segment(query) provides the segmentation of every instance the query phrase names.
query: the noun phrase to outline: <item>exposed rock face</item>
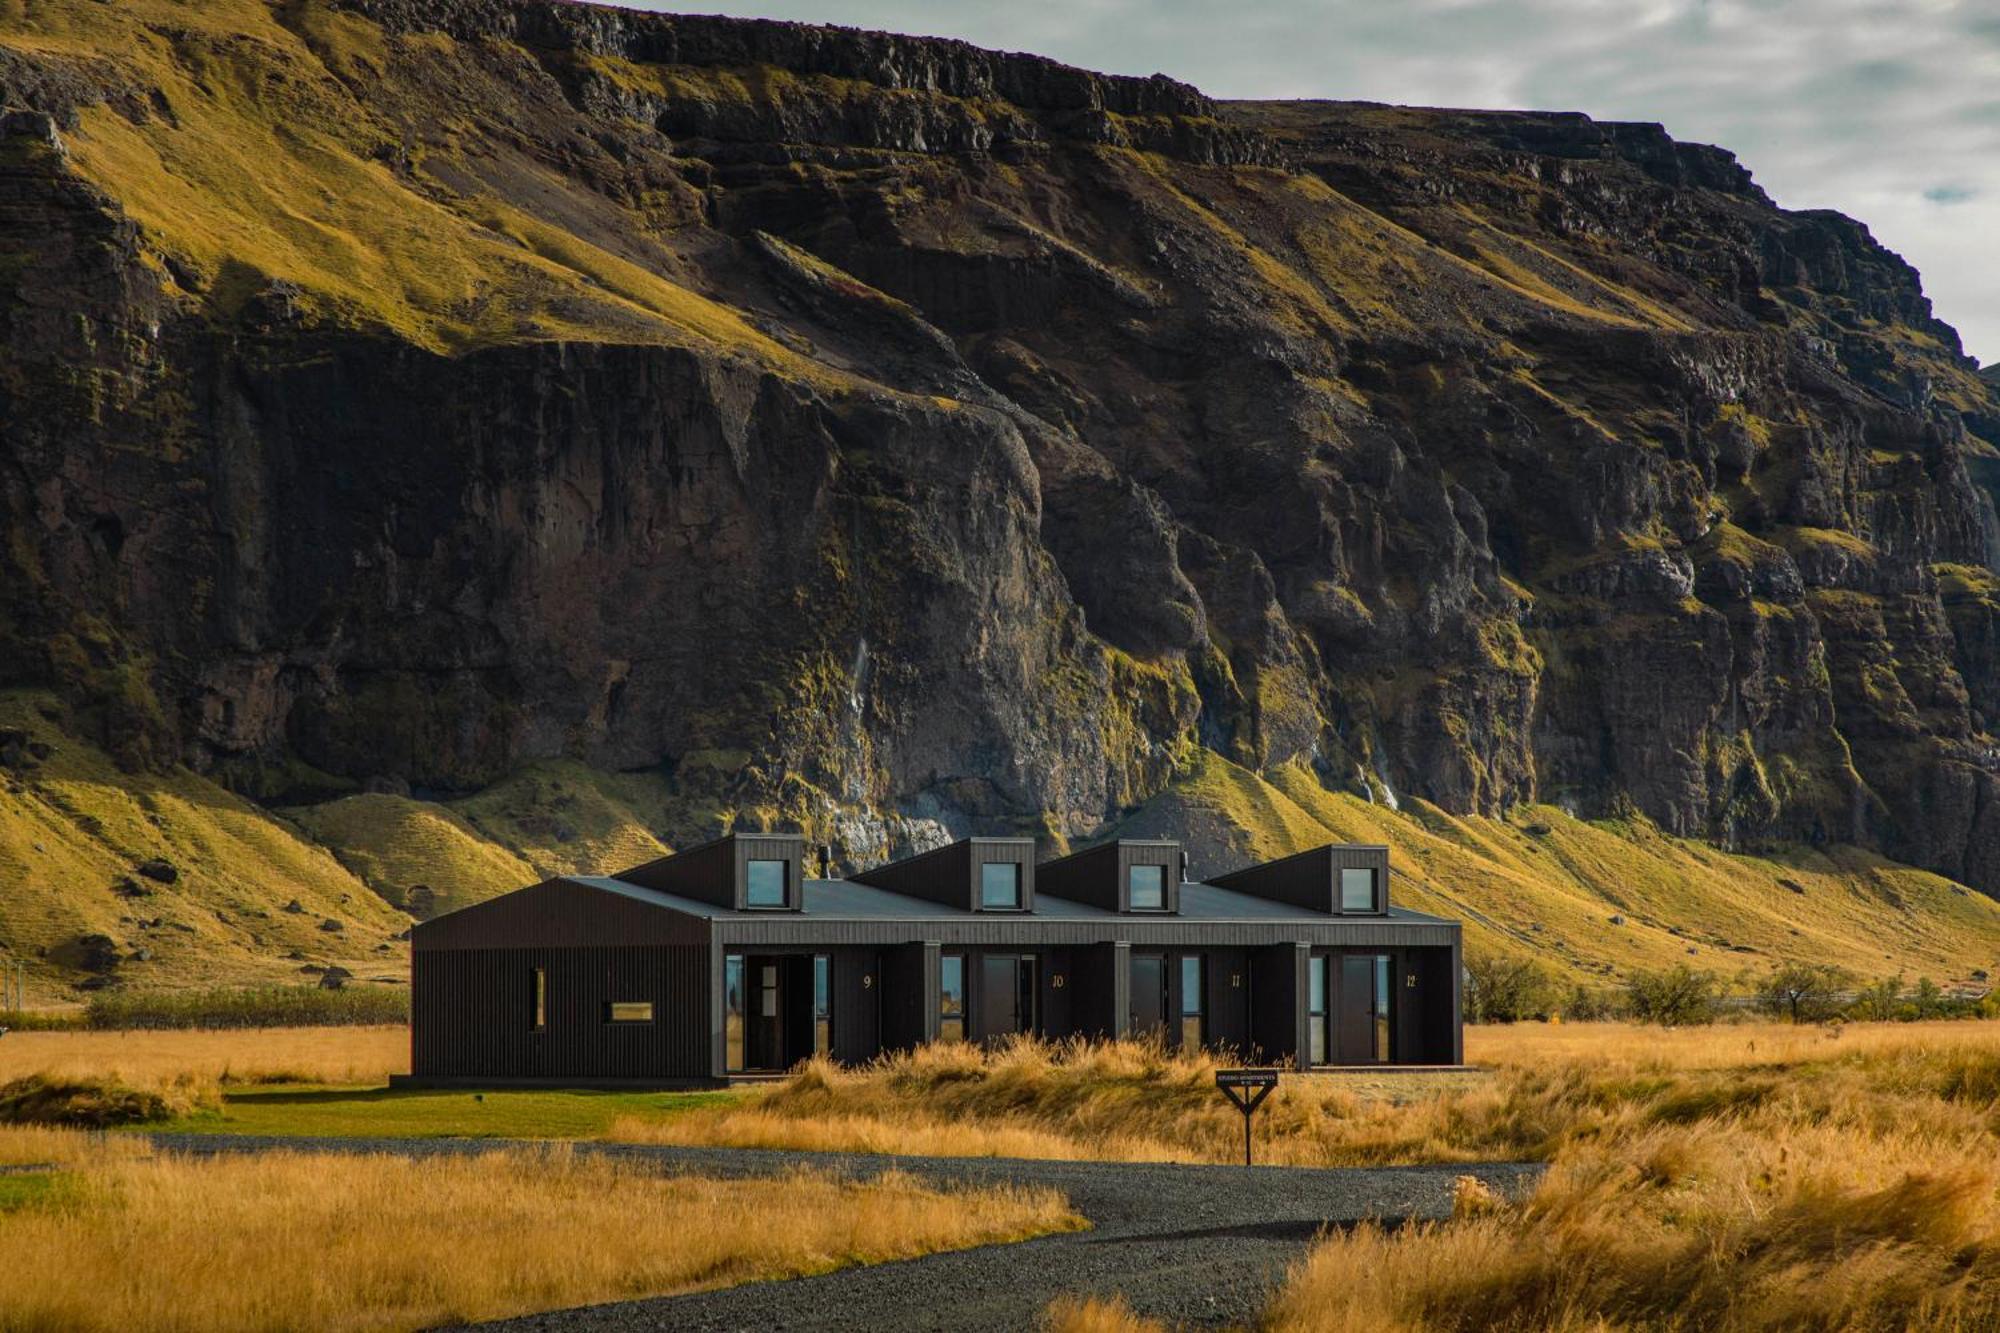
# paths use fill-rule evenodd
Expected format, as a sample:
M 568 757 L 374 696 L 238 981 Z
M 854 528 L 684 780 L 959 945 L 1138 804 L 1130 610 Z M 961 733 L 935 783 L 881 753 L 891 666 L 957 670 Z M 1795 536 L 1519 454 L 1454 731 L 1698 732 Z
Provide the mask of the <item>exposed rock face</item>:
M 1311 764 L 1325 783 L 1486 812 L 1545 799 L 1591 814 L 1636 808 L 1672 830 L 1734 842 L 1855 841 L 2000 891 L 2000 591 L 1993 500 L 2000 403 L 1902 262 L 1846 217 L 1777 210 L 1728 153 L 1578 116 L 1423 112 L 1344 104 L 1216 104 L 1170 79 L 1117 79 L 953 43 L 838 30 L 496 0 L 323 0 L 264 12 L 247 36 L 79 2 L 52 9 L 103 43 L 92 60 L 0 40 L 0 311 L 1 684 L 54 684 L 128 760 L 264 775 L 268 795 L 324 779 L 462 791 L 547 755 L 670 772 L 697 808 L 802 823 L 852 856 L 975 829 L 1087 831 L 1157 791 L 1204 745 L 1249 765 Z M 316 152 L 266 166 L 398 194 L 424 234 L 382 233 L 324 259 L 332 186 L 284 209 L 229 198 L 233 230 L 187 222 L 221 187 L 198 179 L 180 196 L 130 163 L 235 129 L 214 105 L 226 76 L 313 139 Z M 458 228 L 488 266 L 449 292 L 412 266 L 342 289 L 342 267 Z

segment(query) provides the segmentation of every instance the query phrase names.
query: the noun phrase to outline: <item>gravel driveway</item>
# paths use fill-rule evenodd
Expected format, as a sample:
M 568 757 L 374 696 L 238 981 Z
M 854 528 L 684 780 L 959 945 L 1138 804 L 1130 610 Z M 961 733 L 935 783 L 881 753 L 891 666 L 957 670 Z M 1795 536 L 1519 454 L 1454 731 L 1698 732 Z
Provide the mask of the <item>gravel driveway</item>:
M 1541 1169 L 1532 1164 L 1337 1169 L 1255 1168 L 969 1158 L 904 1157 L 581 1143 L 575 1149 L 656 1163 L 661 1170 L 723 1176 L 766 1175 L 801 1167 L 865 1177 L 891 1168 L 941 1182 L 1042 1184 L 1061 1191 L 1093 1225 L 1089 1231 L 709 1292 L 562 1310 L 506 1321 L 488 1327 L 566 1333 L 584 1330 L 1032 1330 L 1048 1303 L 1063 1293 L 1124 1294 L 1136 1312 L 1190 1325 L 1244 1323 L 1253 1319 L 1292 1261 L 1320 1228 L 1374 1218 L 1390 1221 L 1446 1215 L 1454 1176 L 1472 1173 L 1500 1190 L 1523 1189 Z M 308 1138 L 160 1134 L 153 1141 L 168 1149 L 196 1153 L 272 1150 L 379 1152 L 413 1156 L 546 1146 L 513 1141 Z

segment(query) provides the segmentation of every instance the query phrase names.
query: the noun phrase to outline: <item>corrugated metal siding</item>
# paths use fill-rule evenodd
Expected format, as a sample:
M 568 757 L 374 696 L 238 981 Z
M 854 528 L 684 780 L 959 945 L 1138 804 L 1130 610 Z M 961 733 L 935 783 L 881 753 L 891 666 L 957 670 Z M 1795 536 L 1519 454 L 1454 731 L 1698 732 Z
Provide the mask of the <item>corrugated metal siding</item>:
M 1190 920 L 1159 914 L 1082 918 L 1033 917 L 1019 914 L 970 914 L 962 919 L 928 920 L 918 923 L 876 918 L 832 919 L 775 914 L 768 918 L 725 918 L 712 924 L 733 951 L 740 946 L 824 944 L 830 946 L 904 943 L 919 929 L 925 938 L 959 946 L 1032 947 L 1091 944 L 1116 939 L 1153 947 L 1254 947 L 1281 940 L 1307 940 L 1323 947 L 1407 947 L 1448 944 L 1458 935 L 1456 922 L 1414 922 L 1363 916 L 1234 921 Z
M 734 881 L 736 851 L 733 838 L 723 838 L 619 873 L 616 877 L 638 885 L 725 907 L 735 907 L 740 901 L 740 894 Z
M 1086 849 L 1036 867 L 1037 883 L 1042 892 L 1111 911 L 1120 911 L 1120 861 L 1119 844 L 1113 842 Z
M 1373 868 L 1377 873 L 1378 901 L 1386 908 L 1389 882 L 1388 850 L 1385 846 L 1332 844 L 1292 856 L 1208 878 L 1212 885 L 1313 911 L 1332 912 L 1338 907 L 1338 874 L 1342 868 Z
M 633 947 L 457 949 L 421 953 L 413 959 L 413 1072 L 416 1076 L 575 1079 L 681 1079 L 708 1076 L 708 952 L 697 946 Z M 650 1024 L 611 1024 L 603 1020 L 607 1002 L 651 1001 L 655 1017 Z M 548 970 L 548 1029 L 535 1032 L 532 1020 L 532 977 L 536 968 Z
M 971 849 L 967 842 L 959 841 L 926 853 L 848 874 L 848 880 L 885 889 L 895 893 L 964 910 L 972 909 Z
M 550 948 L 661 944 L 693 944 L 707 939 L 707 924 L 704 919 L 558 878 L 535 885 L 417 924 L 412 931 L 412 953 L 464 949 L 502 949 L 530 944 Z

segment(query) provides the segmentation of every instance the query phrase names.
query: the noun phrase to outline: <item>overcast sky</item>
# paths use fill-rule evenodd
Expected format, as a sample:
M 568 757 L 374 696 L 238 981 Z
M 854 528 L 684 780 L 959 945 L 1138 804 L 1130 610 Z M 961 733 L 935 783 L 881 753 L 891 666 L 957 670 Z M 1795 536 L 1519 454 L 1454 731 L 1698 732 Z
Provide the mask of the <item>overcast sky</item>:
M 1221 98 L 1336 97 L 1423 105 L 1580 110 L 1600 118 L 1659 121 L 1680 139 L 1716 143 L 1734 151 L 1777 202 L 1792 208 L 1831 207 L 1853 215 L 1920 269 L 1936 308 L 1984 363 L 2000 357 L 2000 84 L 2000 0 L 1213 0 L 1008 0 L 956 3 L 914 0 L 728 0 L 689 4 L 628 0 L 639 7 L 815 21 L 964 38 L 984 46 L 1031 51 L 1108 73 L 1171 74 Z

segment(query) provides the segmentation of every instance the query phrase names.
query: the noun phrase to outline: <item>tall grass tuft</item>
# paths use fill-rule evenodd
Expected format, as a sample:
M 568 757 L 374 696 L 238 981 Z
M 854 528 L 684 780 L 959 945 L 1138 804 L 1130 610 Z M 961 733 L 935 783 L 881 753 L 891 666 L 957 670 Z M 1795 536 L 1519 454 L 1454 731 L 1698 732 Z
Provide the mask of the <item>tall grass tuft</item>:
M 54 1077 L 35 1073 L 0 1085 L 0 1124 L 56 1126 L 97 1129 L 166 1120 L 199 1110 L 220 1108 L 220 1094 L 212 1082 L 186 1075 L 156 1086 L 136 1087 L 103 1077 Z

